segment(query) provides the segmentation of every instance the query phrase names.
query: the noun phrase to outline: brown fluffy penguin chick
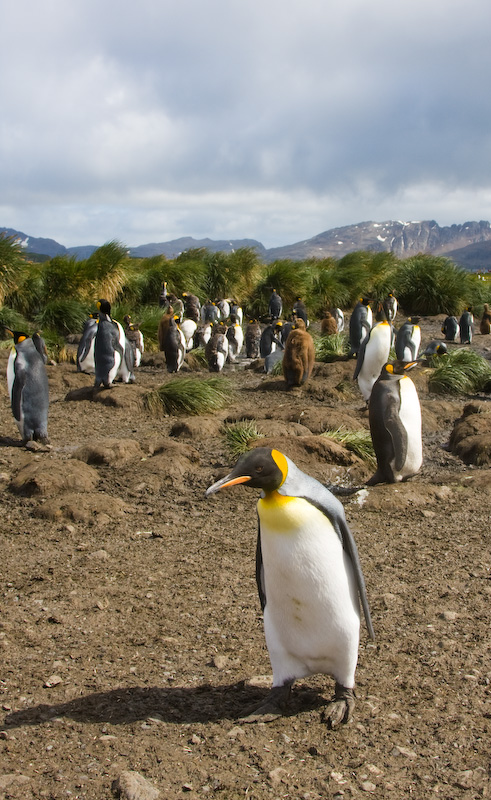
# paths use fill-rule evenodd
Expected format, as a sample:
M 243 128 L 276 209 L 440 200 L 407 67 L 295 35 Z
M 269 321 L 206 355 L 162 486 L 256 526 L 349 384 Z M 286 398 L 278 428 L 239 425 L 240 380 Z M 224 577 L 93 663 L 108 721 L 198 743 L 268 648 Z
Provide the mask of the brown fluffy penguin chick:
M 490 334 L 491 330 L 491 313 L 489 309 L 489 305 L 484 303 L 484 308 L 480 324 L 480 334 L 485 335 Z
M 338 327 L 336 321 L 330 312 L 326 312 L 325 316 L 321 322 L 321 335 L 332 335 L 338 333 Z
M 164 351 L 165 347 L 164 345 L 168 328 L 171 320 L 174 316 L 173 307 L 168 305 L 166 312 L 162 317 L 159 323 L 158 334 L 159 350 Z
M 282 364 L 284 377 L 289 389 L 293 386 L 299 386 L 307 381 L 311 374 L 315 360 L 315 352 L 314 343 L 311 335 L 307 332 L 305 323 L 302 319 L 298 319 L 293 329 L 290 333 L 286 341 Z

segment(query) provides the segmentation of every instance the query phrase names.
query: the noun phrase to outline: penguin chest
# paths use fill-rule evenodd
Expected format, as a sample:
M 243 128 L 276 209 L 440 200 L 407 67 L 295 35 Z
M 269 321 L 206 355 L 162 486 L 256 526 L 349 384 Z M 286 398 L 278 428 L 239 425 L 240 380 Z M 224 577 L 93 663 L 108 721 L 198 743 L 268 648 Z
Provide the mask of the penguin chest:
M 421 467 L 422 461 L 422 429 L 421 410 L 419 400 L 415 386 L 411 379 L 407 376 L 404 376 L 399 383 L 400 401 L 399 418 L 407 433 L 407 454 L 405 462 L 401 470 L 400 479 L 416 474 Z
M 337 634 L 357 637 L 359 628 L 358 604 L 351 563 L 344 551 L 341 542 L 328 517 L 304 498 L 286 497 L 272 493 L 272 497 L 261 499 L 258 504 L 266 599 L 265 626 L 268 619 L 269 641 L 280 641 L 287 652 L 308 655 L 309 659 L 323 658 Z
M 372 329 L 369 340 L 366 345 L 363 362 L 358 378 L 358 382 L 364 398 L 368 401 L 373 386 L 380 374 L 381 368 L 389 358 L 391 342 L 391 327 L 386 323 L 381 323 Z

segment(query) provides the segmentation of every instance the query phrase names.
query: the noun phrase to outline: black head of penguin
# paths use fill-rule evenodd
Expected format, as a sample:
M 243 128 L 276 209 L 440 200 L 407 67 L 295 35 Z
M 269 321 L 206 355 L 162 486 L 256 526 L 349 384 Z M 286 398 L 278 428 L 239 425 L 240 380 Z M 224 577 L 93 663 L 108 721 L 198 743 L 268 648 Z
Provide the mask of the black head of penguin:
M 100 299 L 96 304 L 99 311 L 104 314 L 110 315 L 111 311 L 111 305 L 109 301 L 104 299 Z
M 5 330 L 14 340 L 14 344 L 17 344 L 29 338 L 28 334 L 24 332 L 14 331 L 6 327 L 5 326 Z
M 278 451 L 271 448 L 259 447 L 241 456 L 231 472 L 226 476 L 209 487 L 206 493 L 207 497 L 222 489 L 241 484 L 245 484 L 253 488 L 259 488 L 266 492 L 271 492 L 279 488 L 286 478 L 287 472 L 287 465 L 285 457 Z
M 417 360 L 409 362 L 405 362 L 401 360 L 394 360 L 396 361 L 386 363 L 382 368 L 379 378 L 379 380 L 389 380 L 405 375 L 410 370 L 417 366 L 419 362 Z

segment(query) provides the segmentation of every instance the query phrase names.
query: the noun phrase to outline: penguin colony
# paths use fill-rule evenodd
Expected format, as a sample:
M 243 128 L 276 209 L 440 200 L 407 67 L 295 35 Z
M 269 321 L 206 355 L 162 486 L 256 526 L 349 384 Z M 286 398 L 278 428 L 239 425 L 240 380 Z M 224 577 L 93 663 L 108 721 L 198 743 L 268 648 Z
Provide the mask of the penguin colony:
M 347 523 L 341 502 L 322 484 L 300 470 L 287 456 L 275 449 L 259 447 L 242 456 L 228 475 L 209 486 L 206 497 L 240 484 L 260 491 L 257 509 L 259 528 L 256 550 L 256 581 L 263 614 L 265 637 L 273 672 L 273 686 L 267 698 L 244 718 L 243 722 L 270 721 L 285 712 L 295 680 L 317 673 L 331 675 L 335 681 L 334 696 L 326 708 L 325 718 L 330 728 L 350 721 L 355 703 L 354 690 L 362 610 L 369 636 L 375 638 L 365 584 L 355 541 Z M 397 312 L 397 301 L 391 293 L 377 308 L 378 322 L 372 328 L 372 311 L 367 298 L 361 298 L 352 313 L 349 326 L 350 356 L 358 358 L 354 375 L 368 407 L 369 425 L 378 468 L 366 485 L 400 482 L 418 473 L 422 464 L 421 413 L 417 391 L 408 373 L 423 359 L 447 354 L 446 344 L 434 341 L 419 355 L 421 336 L 417 317 L 409 317 L 395 333 L 396 360 L 390 362 L 390 351 L 394 341 L 393 322 Z M 233 364 L 244 348 L 248 358 L 264 357 L 266 372 L 281 358 L 286 387 L 299 386 L 309 379 L 316 356 L 306 308 L 300 296 L 296 298 L 289 321 L 280 320 L 284 303 L 274 288 L 269 300 L 269 322 L 263 327 L 257 319 L 248 320 L 244 337 L 242 309 L 234 298 L 200 304 L 198 297 L 184 292 L 182 301 L 170 292 L 165 281 L 158 302 L 163 311 L 158 330 L 159 348 L 164 352 L 168 372 L 178 372 L 182 366 L 188 349 L 204 345 L 210 371 L 220 372 L 228 362 Z M 97 303 L 98 311 L 86 319 L 77 353 L 77 370 L 95 374 L 95 387 L 110 388 L 117 376 L 124 382 L 134 380 L 134 369 L 140 365 L 145 346 L 139 324 L 124 316 L 124 327 L 111 317 L 111 305 L 104 299 Z M 39 332 L 33 335 L 7 330 L 14 340 L 6 371 L 12 411 L 24 444 L 34 439 L 48 444 L 48 410 L 47 349 Z M 471 344 L 474 321 L 470 308 L 459 319 L 447 317 L 442 329 L 446 340 Z M 320 328 L 325 336 L 344 330 L 344 314 L 335 307 L 325 314 Z M 491 312 L 485 307 L 480 329 L 483 335 L 491 331 Z

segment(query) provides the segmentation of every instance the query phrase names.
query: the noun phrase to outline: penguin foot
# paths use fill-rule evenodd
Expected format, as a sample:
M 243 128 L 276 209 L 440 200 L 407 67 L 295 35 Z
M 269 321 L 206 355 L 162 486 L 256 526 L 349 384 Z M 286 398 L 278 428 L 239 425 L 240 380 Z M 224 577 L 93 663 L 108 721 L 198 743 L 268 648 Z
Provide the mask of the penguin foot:
M 351 719 L 355 704 L 355 694 L 353 689 L 345 687 L 336 682 L 335 692 L 333 698 L 326 708 L 323 715 L 323 719 L 331 730 L 342 723 L 347 724 Z
M 239 722 L 243 723 L 266 722 L 270 722 L 275 720 L 284 715 L 291 692 L 292 683 L 287 683 L 282 686 L 273 687 L 269 694 L 261 704 L 250 712 L 245 716 L 240 718 Z

